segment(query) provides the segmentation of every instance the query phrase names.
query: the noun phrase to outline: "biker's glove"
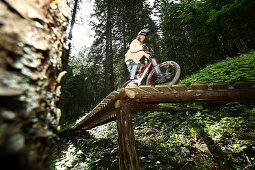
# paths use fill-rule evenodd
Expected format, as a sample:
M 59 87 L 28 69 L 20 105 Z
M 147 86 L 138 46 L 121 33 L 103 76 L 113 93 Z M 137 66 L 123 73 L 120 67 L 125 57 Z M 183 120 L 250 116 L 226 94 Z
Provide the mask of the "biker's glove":
M 144 44 L 143 43 L 142 47 L 144 51 L 150 51 L 149 47 L 148 47 Z

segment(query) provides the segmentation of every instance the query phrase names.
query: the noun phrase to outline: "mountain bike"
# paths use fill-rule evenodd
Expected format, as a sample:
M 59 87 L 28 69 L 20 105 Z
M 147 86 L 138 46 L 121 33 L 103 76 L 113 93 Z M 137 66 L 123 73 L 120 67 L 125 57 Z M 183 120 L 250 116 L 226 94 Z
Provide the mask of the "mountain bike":
M 166 82 L 168 86 L 170 86 L 176 83 L 180 77 L 181 71 L 179 64 L 173 61 L 166 61 L 158 64 L 158 62 L 151 52 L 147 51 L 148 54 L 150 54 L 150 60 L 145 57 L 143 57 L 144 62 L 142 63 L 139 71 L 136 75 L 134 80 L 129 80 L 123 84 L 123 88 L 130 86 L 140 86 L 145 79 L 146 77 L 146 81 L 145 84 L 148 85 L 166 84 Z

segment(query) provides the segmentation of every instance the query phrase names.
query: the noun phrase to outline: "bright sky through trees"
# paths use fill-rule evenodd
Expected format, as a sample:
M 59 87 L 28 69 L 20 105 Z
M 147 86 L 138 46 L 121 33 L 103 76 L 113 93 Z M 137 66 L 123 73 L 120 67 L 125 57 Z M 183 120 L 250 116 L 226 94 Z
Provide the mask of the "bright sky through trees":
M 72 48 L 71 53 L 75 55 L 76 54 L 83 48 L 85 47 L 87 48 L 91 46 L 92 45 L 94 32 L 91 28 L 89 22 L 91 21 L 91 17 L 90 16 L 93 11 L 93 8 L 94 0 L 86 0 L 81 2 L 83 3 L 80 5 L 80 9 L 77 14 L 77 18 L 81 18 L 78 20 L 82 22 L 76 23 L 75 24 L 73 30 Z
M 92 45 L 94 38 L 93 39 L 94 33 L 89 23 L 92 19 L 90 16 L 91 13 L 93 13 L 93 8 L 94 0 L 86 0 L 81 2 L 80 8 L 77 14 L 78 22 L 75 23 L 73 30 L 72 48 L 71 51 L 72 55 L 76 55 L 82 48 L 88 48 Z M 148 0 L 150 3 L 152 7 L 154 0 Z

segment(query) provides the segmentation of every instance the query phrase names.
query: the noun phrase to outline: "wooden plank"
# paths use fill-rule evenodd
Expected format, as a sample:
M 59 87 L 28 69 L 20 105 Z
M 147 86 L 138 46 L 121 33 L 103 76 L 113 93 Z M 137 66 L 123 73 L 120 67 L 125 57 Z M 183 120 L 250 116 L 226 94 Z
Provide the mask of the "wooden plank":
M 129 87 L 124 88 L 130 90 L 131 90 L 138 93 L 148 93 L 148 92 L 138 87 L 135 87 L 131 86 Z
M 208 83 L 192 83 L 192 89 L 195 90 L 208 90 Z
M 114 99 L 116 96 L 117 95 L 119 94 L 119 91 L 114 91 L 112 92 L 108 95 L 104 98 L 106 99 Z
M 141 87 L 141 89 L 146 91 L 149 92 L 158 92 L 160 91 L 153 86 L 147 85 L 142 85 L 144 86 L 139 86 L 140 89 Z
M 99 122 L 97 123 L 89 126 L 85 126 L 85 125 L 82 127 L 80 128 L 84 130 L 88 130 L 98 126 L 103 125 L 116 120 L 117 119 L 116 115 L 117 114 L 113 115 L 110 117 L 108 117 L 110 118 L 105 120 L 101 122 Z
M 194 102 L 240 102 L 255 101 L 255 88 L 250 88 L 248 89 L 235 89 L 215 90 L 195 90 L 179 91 L 172 93 L 154 93 L 140 94 L 136 94 L 132 97 L 136 102 L 145 103 L 177 103 L 182 102 L 180 103 L 187 102 L 191 103 Z
M 109 99 L 105 98 L 100 102 L 104 103 L 108 103 L 113 99 Z
M 186 85 L 182 84 L 177 84 L 179 85 L 174 85 L 170 86 L 175 90 L 178 91 L 182 91 L 187 90 L 187 89 Z
M 115 95 L 111 95 L 107 96 L 107 99 L 113 100 L 115 97 Z
M 255 82 L 241 81 L 237 82 L 236 81 L 233 87 L 236 89 L 251 88 L 254 83 L 255 85 Z
M 81 124 L 83 123 L 84 119 L 87 115 L 84 115 L 82 118 L 75 122 L 77 123 L 71 127 L 71 129 L 75 129 L 76 128 Z
M 95 117 L 97 118 L 91 118 L 87 120 L 81 124 L 80 124 L 79 128 L 84 129 L 90 129 L 97 126 L 102 125 L 101 123 L 103 122 L 107 122 L 108 123 L 107 121 L 114 115 L 116 115 L 116 111 L 114 110 L 112 111 L 110 111 L 105 114 L 100 114 L 102 115 Z
M 119 91 L 114 91 L 110 93 L 110 94 L 115 96 L 119 94 Z
M 226 82 L 220 82 L 218 83 L 213 83 L 212 89 L 216 89 L 214 90 L 221 89 L 227 89 L 230 83 Z
M 164 85 L 156 85 L 155 88 L 156 88 L 160 91 L 165 93 L 173 91 L 168 87 L 170 86 Z
M 101 109 L 99 107 L 98 105 L 97 107 L 95 107 L 92 111 L 92 113 L 96 112 Z
M 109 100 L 108 102 L 106 101 L 104 101 L 99 104 L 106 106 L 109 104 Z
M 100 103 L 97 105 L 96 105 L 92 111 L 97 109 L 100 105 Z
M 161 111 L 174 113 L 177 112 L 184 112 L 192 109 L 185 108 L 174 106 L 168 106 L 156 104 L 139 104 L 141 103 L 133 105 L 132 106 L 132 111 L 137 111 L 135 112 L 140 111 L 144 112 L 151 111 Z
M 100 109 L 106 106 L 108 104 L 102 103 L 101 102 L 99 106 L 100 108 Z
M 101 115 L 102 110 L 104 110 L 108 108 L 112 100 L 114 100 L 119 92 L 113 92 L 106 97 L 109 97 L 113 99 L 106 99 L 106 98 L 101 101 L 98 105 L 85 116 L 82 119 L 82 120 L 75 124 L 72 128 L 72 129 L 77 128 L 85 127 L 86 126 L 87 128 L 91 126 L 93 125 L 91 124 L 98 124 L 97 121 L 100 122 L 104 121 L 104 119 L 106 119 L 104 115 L 105 115 L 109 114 L 110 110 L 109 110 L 105 113 Z M 109 103 L 104 103 L 107 102 Z
M 114 99 L 108 99 L 109 102 L 107 104 L 102 102 L 106 100 L 104 100 L 100 103 L 91 111 L 89 113 L 86 117 L 83 118 L 82 122 L 80 122 L 73 127 L 75 128 L 83 128 L 87 129 L 89 128 L 99 126 L 97 125 L 111 118 L 108 117 L 111 116 L 111 112 L 115 109 L 114 108 L 112 101 L 115 101 L 115 97 L 116 98 L 118 93 L 117 93 L 112 94 L 107 96 L 109 97 L 113 97 L 114 95 Z

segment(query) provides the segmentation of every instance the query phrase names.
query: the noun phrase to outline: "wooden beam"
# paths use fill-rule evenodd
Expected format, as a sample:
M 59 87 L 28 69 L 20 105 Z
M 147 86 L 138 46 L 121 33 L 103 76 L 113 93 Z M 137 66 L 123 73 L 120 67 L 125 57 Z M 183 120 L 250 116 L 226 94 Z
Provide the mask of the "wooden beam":
M 171 92 L 172 90 L 168 87 L 170 86 L 164 85 L 156 85 L 155 88 L 162 92 Z
M 116 121 L 117 117 L 116 119 L 116 115 L 113 115 L 107 119 L 105 119 L 105 120 L 101 122 L 97 122 L 97 123 L 90 126 L 88 126 L 80 128 L 80 129 L 87 130 L 91 129 L 95 127 L 103 125 L 113 121 Z
M 187 89 L 186 85 L 180 84 L 177 85 L 173 85 L 170 87 L 177 91 L 180 91 L 187 90 Z
M 251 88 L 254 83 L 254 82 L 240 81 L 239 82 L 235 82 L 234 87 L 236 89 L 240 89 Z
M 149 104 L 143 103 L 139 103 L 137 104 L 132 105 L 132 111 L 138 112 L 139 111 L 143 112 L 152 111 L 159 111 L 175 113 L 178 112 L 184 112 L 189 110 L 191 109 L 179 107 L 173 106 L 168 106 L 156 104 Z
M 181 103 L 190 102 L 188 103 L 197 102 L 240 102 L 255 101 L 255 88 L 250 88 L 248 89 L 233 89 L 211 90 L 195 90 L 181 91 L 166 93 L 152 93 L 142 94 L 136 93 L 138 94 L 128 95 L 137 102 L 148 103 L 166 103 L 183 102 Z
M 102 122 L 108 123 L 109 121 L 107 120 L 115 120 L 111 118 L 113 117 L 117 117 L 114 115 L 116 115 L 116 111 L 114 109 L 113 111 L 109 112 L 111 111 L 107 112 L 103 112 L 105 113 L 103 115 L 102 113 L 100 117 L 98 116 L 91 117 L 89 120 L 88 118 L 86 122 L 79 125 L 80 130 L 81 129 L 85 129 L 87 130 L 95 127 L 98 126 L 102 125 Z
M 212 89 L 216 89 L 214 90 L 219 89 L 227 89 L 230 83 L 226 82 L 219 82 L 217 83 L 213 83 Z
M 208 83 L 192 83 L 192 89 L 195 90 L 207 90 L 208 88 Z
M 145 91 L 150 93 L 151 92 L 158 92 L 160 91 L 153 86 L 147 85 L 141 85 L 143 86 L 139 86 L 142 90 L 146 90 Z
M 127 104 L 127 102 L 118 100 L 115 105 L 115 106 L 117 110 L 117 123 L 118 133 L 119 153 L 119 169 L 124 170 L 135 170 L 139 169 L 139 166 L 137 154 L 135 144 L 134 130 L 133 129 L 131 114 L 131 109 L 130 105 Z

